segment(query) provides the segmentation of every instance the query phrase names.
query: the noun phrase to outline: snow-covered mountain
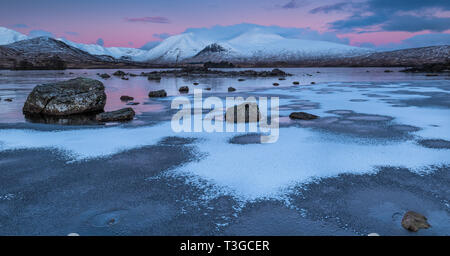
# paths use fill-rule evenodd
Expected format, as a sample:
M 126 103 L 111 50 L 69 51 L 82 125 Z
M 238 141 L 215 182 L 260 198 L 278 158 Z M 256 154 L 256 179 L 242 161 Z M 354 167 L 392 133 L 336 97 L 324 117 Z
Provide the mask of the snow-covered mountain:
M 199 37 L 192 33 L 184 33 L 172 36 L 166 39 L 157 46 L 151 49 L 144 54 L 138 57 L 134 60 L 141 61 L 149 61 L 177 63 L 183 60 L 191 57 L 195 55 L 202 50 L 207 46 L 215 42 L 214 41 L 206 38 Z
M 147 51 L 134 48 L 116 47 L 104 47 L 99 45 L 93 44 L 85 44 L 73 42 L 63 38 L 55 39 L 61 41 L 68 45 L 79 49 L 89 53 L 93 55 L 107 55 L 119 59 L 123 58 L 128 59 L 134 59 L 141 55 L 145 54 Z M 22 40 L 31 39 L 31 38 L 25 35 L 10 29 L 2 27 L 0 27 L 0 45 L 5 45 L 17 42 Z
M 18 41 L 23 40 L 28 38 L 27 36 L 15 31 L 4 27 L 0 27 L 0 45 L 4 45 L 13 43 Z
M 183 33 L 169 37 L 150 50 L 120 47 L 105 47 L 95 44 L 87 44 L 77 43 L 64 39 L 56 39 L 93 55 L 107 55 L 115 58 L 142 62 L 161 63 L 172 63 L 218 61 L 254 62 L 261 61 L 296 61 L 306 59 L 345 57 L 358 56 L 374 52 L 373 50 L 341 44 L 338 38 L 330 38 L 326 35 L 316 34 L 311 35 L 309 31 L 292 28 L 283 28 L 274 26 L 268 27 L 251 24 L 240 24 L 226 27 L 218 26 L 212 28 L 188 29 Z M 0 28 L 0 44 L 7 44 L 26 39 L 29 37 L 14 31 L 4 28 Z
M 362 55 L 374 52 L 373 50 L 326 41 L 300 39 L 296 38 L 288 38 L 276 33 L 257 28 L 238 34 L 234 34 L 233 37 L 217 39 L 207 34 L 197 34 L 192 32 L 179 34 L 168 38 L 145 54 L 137 57 L 139 61 L 162 62 L 174 62 L 217 61 L 225 60 L 230 61 L 293 61 L 301 59 L 321 58 L 330 57 L 346 57 Z M 220 51 L 211 51 L 220 48 Z
M 105 47 L 95 44 L 87 44 L 77 43 L 64 39 L 57 39 L 73 47 L 80 49 L 89 53 L 93 55 L 107 55 L 113 57 L 117 59 L 126 58 L 124 59 L 134 60 L 147 53 L 147 51 L 139 49 L 134 48 L 118 47 Z

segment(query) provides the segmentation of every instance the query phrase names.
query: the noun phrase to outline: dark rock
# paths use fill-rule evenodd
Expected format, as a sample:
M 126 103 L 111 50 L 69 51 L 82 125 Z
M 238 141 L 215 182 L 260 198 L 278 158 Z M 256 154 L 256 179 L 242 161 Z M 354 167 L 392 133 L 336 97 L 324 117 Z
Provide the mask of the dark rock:
M 10 98 L 6 98 L 6 99 L 3 100 L 7 102 L 12 102 L 14 100 Z
M 210 70 L 206 67 L 201 67 L 189 66 L 187 67 L 183 67 L 181 71 L 183 73 L 202 73 L 207 72 Z
M 189 91 L 189 87 L 187 86 L 183 86 L 179 88 L 179 92 L 182 93 L 188 93 Z
M 416 232 L 420 229 L 427 229 L 432 226 L 427 222 L 427 218 L 424 216 L 418 213 L 412 211 L 408 211 L 403 217 L 401 223 L 402 227 L 408 230 L 414 232 Z
M 160 81 L 161 80 L 161 76 L 155 75 L 149 75 L 147 79 L 149 80 Z
M 234 68 L 235 66 L 234 64 L 226 61 L 222 61 L 218 63 L 210 62 L 211 61 L 204 63 L 204 65 L 203 66 L 207 68 Z
M 99 76 L 104 79 L 107 79 L 111 77 L 111 76 L 105 73 L 104 74 L 100 74 Z
M 273 86 L 279 86 L 279 83 L 273 83 Z
M 128 96 L 124 95 L 120 97 L 120 100 L 123 101 L 129 101 L 134 100 L 134 98 L 130 96 Z
M 270 73 L 271 76 L 279 76 L 283 77 L 285 76 L 289 76 L 289 74 L 279 69 L 273 69 Z
M 450 141 L 445 140 L 441 139 L 426 139 L 418 141 L 419 144 L 423 146 L 428 148 L 441 149 L 450 149 Z
M 236 89 L 232 87 L 229 87 L 228 90 L 228 92 L 232 92 L 236 91 Z
M 191 66 L 189 67 L 184 67 L 180 70 L 181 69 L 165 70 L 161 71 L 143 72 L 141 74 L 142 76 L 157 77 L 163 77 L 167 76 L 172 77 L 203 77 L 207 76 L 212 77 L 279 77 L 292 76 L 292 74 L 285 73 L 284 71 L 278 69 L 274 69 L 271 71 L 262 71 L 258 72 L 253 70 L 234 71 L 211 70 L 206 67 L 199 67 Z M 245 81 L 245 78 L 240 78 L 239 81 Z
M 125 80 L 129 80 L 129 78 L 127 77 L 123 77 L 120 79 Z
M 294 85 L 298 85 L 301 84 L 297 81 L 294 81 L 293 83 Z
M 79 77 L 74 79 L 60 82 L 40 85 L 36 86 L 28 96 L 23 108 L 23 112 L 27 114 L 38 114 L 62 116 L 103 111 L 106 101 L 106 97 L 104 85 L 100 81 L 86 78 Z
M 311 120 L 319 118 L 318 116 L 304 112 L 294 112 L 289 115 L 289 117 L 292 119 L 309 120 Z
M 205 90 L 210 91 L 212 89 L 210 88 L 205 88 Z
M 258 104 L 257 104 L 253 102 L 248 102 L 238 105 L 233 106 L 235 107 L 231 107 L 226 110 L 225 118 L 226 122 L 242 123 L 243 122 L 247 123 L 252 122 L 257 122 L 261 119 L 260 118 L 261 113 L 260 113 Z M 234 114 L 234 120 L 231 120 L 231 118 L 226 118 L 232 116 L 233 112 Z
M 131 105 L 132 106 L 141 104 L 138 102 L 129 102 L 125 105 Z
M 194 81 L 193 85 L 199 85 L 199 83 L 195 82 Z
M 424 73 L 435 73 L 446 72 L 450 72 L 450 62 L 448 61 L 444 63 L 438 63 L 426 64 L 419 66 L 414 67 L 405 69 L 400 71 L 401 72 Z
M 167 97 L 167 92 L 164 90 L 158 90 L 156 91 L 150 91 L 148 96 L 151 97 Z
M 237 80 L 240 82 L 244 81 L 246 80 L 241 78 Z
M 119 110 L 114 111 L 101 113 L 96 115 L 96 120 L 100 122 L 104 122 L 121 121 L 129 121 L 133 119 L 135 115 L 134 109 L 130 108 L 124 108 Z
M 126 75 L 126 73 L 120 70 L 117 71 L 113 73 L 114 76 L 118 76 L 121 77 Z
M 278 80 L 282 81 L 283 80 L 287 80 L 284 78 L 279 78 Z
M 311 85 L 317 84 L 315 82 L 311 82 Z

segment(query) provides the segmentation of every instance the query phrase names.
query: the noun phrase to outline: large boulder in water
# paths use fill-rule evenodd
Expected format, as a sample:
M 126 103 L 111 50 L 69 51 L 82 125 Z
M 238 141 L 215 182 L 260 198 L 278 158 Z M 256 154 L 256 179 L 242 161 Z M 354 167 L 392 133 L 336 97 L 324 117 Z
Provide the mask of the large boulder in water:
M 64 116 L 97 112 L 103 111 L 106 101 L 105 89 L 103 83 L 97 80 L 79 77 L 74 79 L 53 83 L 40 85 L 36 86 L 28 96 L 23 108 L 23 113 L 31 115 L 36 114 L 56 116 Z

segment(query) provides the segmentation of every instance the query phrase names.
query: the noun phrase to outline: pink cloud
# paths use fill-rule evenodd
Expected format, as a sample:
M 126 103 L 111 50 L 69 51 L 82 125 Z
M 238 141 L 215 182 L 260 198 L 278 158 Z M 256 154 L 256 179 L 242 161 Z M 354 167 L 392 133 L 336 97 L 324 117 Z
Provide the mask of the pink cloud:
M 126 21 L 131 22 L 138 22 L 155 23 L 170 23 L 169 19 L 165 17 L 155 16 L 151 17 L 147 17 L 131 18 L 125 18 Z

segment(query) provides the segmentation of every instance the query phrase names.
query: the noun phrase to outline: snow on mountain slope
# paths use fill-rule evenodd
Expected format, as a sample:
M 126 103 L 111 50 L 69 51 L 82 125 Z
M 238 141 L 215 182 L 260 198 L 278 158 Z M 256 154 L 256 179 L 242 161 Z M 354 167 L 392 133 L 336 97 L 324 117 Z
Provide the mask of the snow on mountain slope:
M 27 36 L 15 31 L 4 27 L 0 27 L 0 45 L 4 45 L 13 43 L 18 41 L 23 40 L 28 38 Z
M 281 61 L 296 60 L 304 58 L 312 58 L 350 56 L 355 56 L 372 53 L 372 50 L 336 43 L 325 41 L 297 39 L 295 38 L 287 38 L 275 33 L 258 28 L 254 28 L 231 38 L 227 38 L 224 40 L 217 40 L 204 34 L 198 35 L 194 33 L 185 33 L 170 37 L 144 55 L 137 57 L 142 61 L 166 62 L 195 61 L 206 61 L 231 60 L 248 61 L 246 60 L 259 61 L 267 60 L 276 61 Z M 221 51 L 211 52 L 212 46 L 216 47 L 218 46 L 225 49 Z
M 136 60 L 145 61 L 149 61 L 151 60 L 163 62 L 177 62 L 184 59 L 191 57 L 195 55 L 207 46 L 215 42 L 209 39 L 196 36 L 192 33 L 183 33 L 181 34 L 172 36 L 166 39 L 161 43 L 157 46 L 150 50 L 145 54 L 137 57 Z
M 371 50 L 347 45 L 324 41 L 296 39 L 285 38 L 277 34 L 264 32 L 259 29 L 254 29 L 228 41 L 227 44 L 232 48 L 239 53 L 241 58 L 272 59 L 283 60 L 300 58 L 319 57 L 353 56 L 360 55 L 372 52 Z
M 89 53 L 93 55 L 106 55 L 111 56 L 118 59 L 122 58 L 133 59 L 140 57 L 138 56 L 144 55 L 147 51 L 134 48 L 116 47 L 105 47 L 95 44 L 87 44 L 77 43 L 64 39 L 57 39 L 73 47 L 80 49 Z

